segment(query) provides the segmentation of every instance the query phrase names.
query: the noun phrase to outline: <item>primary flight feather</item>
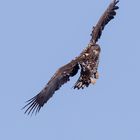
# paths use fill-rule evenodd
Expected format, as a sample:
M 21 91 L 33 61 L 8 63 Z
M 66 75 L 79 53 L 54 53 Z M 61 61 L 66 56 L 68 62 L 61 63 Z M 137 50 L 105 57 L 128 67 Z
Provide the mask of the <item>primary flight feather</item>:
M 23 108 L 23 109 L 27 107 L 27 108 L 25 111 L 25 113 L 31 114 L 39 112 L 40 108 L 46 103 L 61 86 L 70 80 L 70 77 L 72 77 L 76 75 L 79 69 L 80 69 L 80 76 L 76 83 L 75 82 L 74 88 L 80 89 L 81 88 L 87 87 L 92 83 L 94 85 L 99 76 L 98 72 L 99 56 L 101 50 L 99 45 L 97 44 L 96 43 L 101 36 L 102 34 L 102 32 L 106 24 L 108 24 L 109 21 L 113 19 L 116 14 L 116 10 L 120 7 L 117 6 L 117 2 L 118 4 L 119 0 L 113 0 L 103 14 L 97 23 L 95 27 L 94 26 L 91 35 L 91 39 L 87 47 L 83 50 L 81 54 L 69 63 L 63 66 L 56 71 L 56 72 L 43 89 L 35 96 L 29 100 L 28 100 L 26 105 Z

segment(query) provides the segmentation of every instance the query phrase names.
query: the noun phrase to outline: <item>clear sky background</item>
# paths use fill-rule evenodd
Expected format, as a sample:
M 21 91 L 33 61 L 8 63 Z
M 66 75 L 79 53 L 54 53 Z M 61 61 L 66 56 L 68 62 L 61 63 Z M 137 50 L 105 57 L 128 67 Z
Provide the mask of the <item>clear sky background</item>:
M 140 140 L 140 52 L 140 4 L 140 0 L 121 0 L 119 4 L 120 9 L 117 12 L 115 20 L 111 21 L 105 29 L 99 42 L 102 50 L 100 60 L 99 71 L 100 77 L 95 86 L 92 85 L 88 88 L 79 91 L 72 88 L 78 77 L 78 75 L 65 85 L 49 100 L 48 104 L 43 107 L 37 116 L 26 116 L 21 108 L 25 105 L 25 101 L 37 94 L 45 85 L 50 78 L 61 65 L 65 64 L 78 55 L 85 48 L 89 41 L 92 27 L 97 21 L 107 7 L 111 0 L 50 0 L 1 0 L 0 3 L 0 85 L 0 140 L 36 140 L 40 139 L 53 140 L 133 140 Z

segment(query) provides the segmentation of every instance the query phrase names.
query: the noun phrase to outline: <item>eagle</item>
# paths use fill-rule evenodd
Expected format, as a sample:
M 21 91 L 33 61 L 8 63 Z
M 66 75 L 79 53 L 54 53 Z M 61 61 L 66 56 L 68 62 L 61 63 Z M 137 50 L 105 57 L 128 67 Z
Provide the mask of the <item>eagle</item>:
M 43 107 L 45 103 L 47 103 L 50 98 L 54 95 L 55 91 L 59 90 L 61 86 L 69 81 L 70 81 L 70 77 L 72 77 L 76 75 L 79 69 L 80 71 L 80 75 L 74 86 L 74 89 L 84 89 L 82 88 L 87 87 L 91 84 L 95 84 L 96 80 L 99 78 L 98 67 L 99 61 L 99 57 L 101 50 L 100 46 L 97 44 L 98 38 L 99 40 L 101 36 L 105 26 L 106 25 L 114 18 L 116 14 L 116 10 L 120 8 L 116 4 L 120 1 L 118 0 L 113 0 L 109 5 L 103 14 L 100 18 L 96 25 L 96 26 L 93 27 L 91 35 L 91 38 L 88 45 L 87 46 L 80 54 L 79 56 L 74 59 L 70 62 L 63 66 L 59 68 L 48 82 L 44 88 L 35 96 L 29 100 L 28 100 L 26 104 L 22 109 L 26 109 L 24 113 L 31 114 L 35 113 L 36 114 L 40 111 L 41 107 Z

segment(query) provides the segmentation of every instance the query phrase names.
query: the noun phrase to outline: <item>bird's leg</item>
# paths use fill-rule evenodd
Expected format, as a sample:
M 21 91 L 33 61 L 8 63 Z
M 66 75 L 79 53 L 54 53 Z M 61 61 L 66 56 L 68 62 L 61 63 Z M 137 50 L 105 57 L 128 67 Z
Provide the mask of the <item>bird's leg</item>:
M 95 84 L 96 83 L 96 79 L 92 77 L 90 77 L 90 80 L 92 84 Z
M 99 74 L 97 70 L 94 74 L 94 78 L 96 79 L 99 79 Z
M 94 84 L 95 84 L 97 79 L 99 78 L 99 74 L 97 70 L 94 74 L 94 76 L 90 78 L 91 83 Z

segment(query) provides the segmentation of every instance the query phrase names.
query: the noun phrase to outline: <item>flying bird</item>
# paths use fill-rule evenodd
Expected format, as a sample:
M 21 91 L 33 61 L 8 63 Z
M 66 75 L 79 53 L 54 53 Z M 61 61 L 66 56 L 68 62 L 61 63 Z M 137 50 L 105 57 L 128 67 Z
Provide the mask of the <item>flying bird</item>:
M 22 108 L 25 109 L 26 107 L 25 113 L 30 114 L 37 113 L 40 111 L 41 107 L 43 107 L 45 103 L 49 102 L 48 101 L 58 89 L 60 89 L 61 86 L 70 80 L 70 77 L 72 77 L 76 75 L 79 69 L 80 71 L 80 75 L 74 86 L 74 89 L 84 89 L 82 88 L 87 87 L 91 84 L 95 84 L 96 81 L 99 77 L 98 71 L 99 57 L 101 50 L 100 46 L 97 43 L 98 39 L 100 39 L 103 30 L 106 24 L 107 26 L 108 22 L 112 20 L 116 14 L 116 10 L 120 8 L 116 4 L 120 1 L 118 0 L 113 0 L 100 18 L 96 25 L 96 26 L 93 27 L 91 35 L 91 39 L 89 43 L 85 49 L 80 53 L 80 55 L 67 64 L 59 68 L 46 85 L 38 94 L 29 100 L 28 100 L 26 105 Z

